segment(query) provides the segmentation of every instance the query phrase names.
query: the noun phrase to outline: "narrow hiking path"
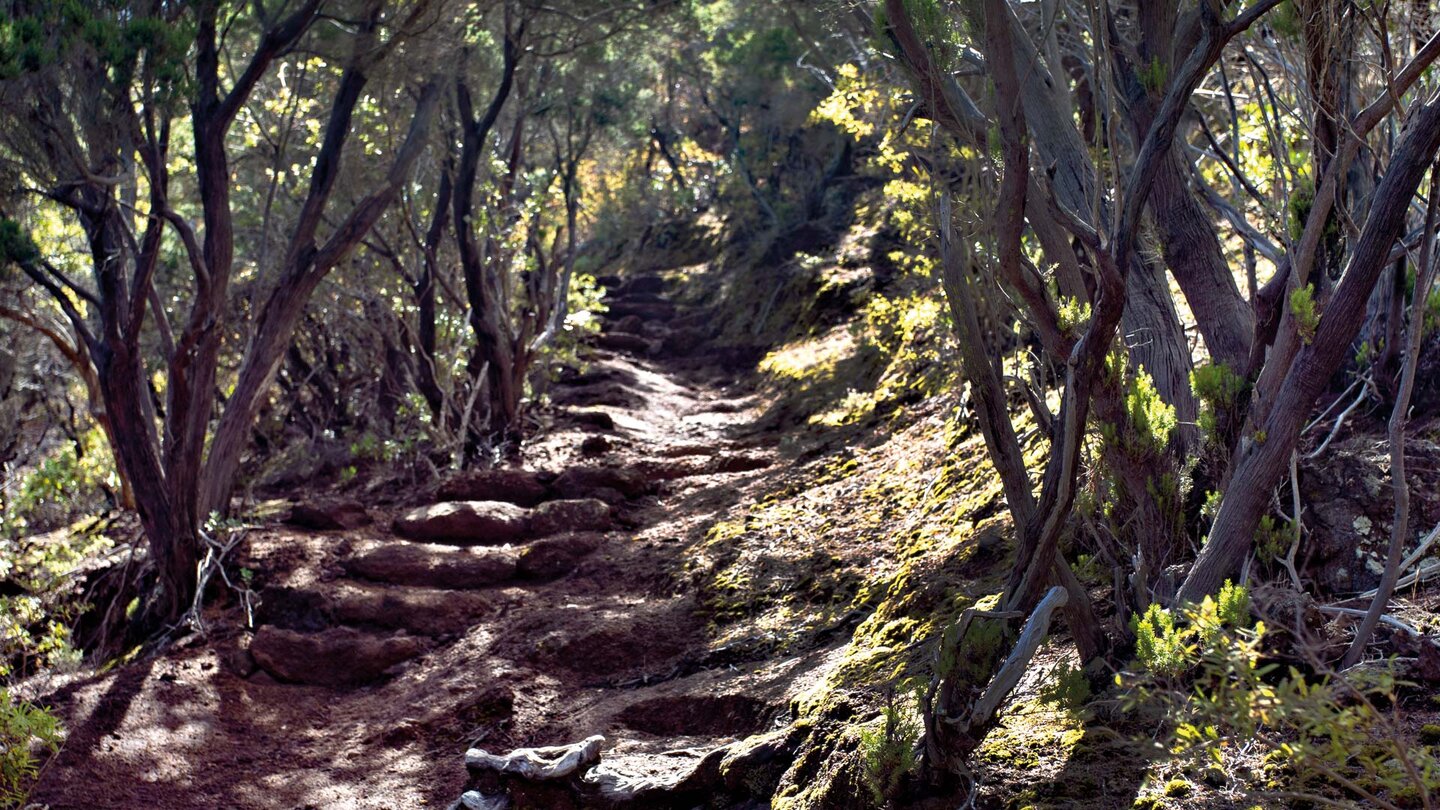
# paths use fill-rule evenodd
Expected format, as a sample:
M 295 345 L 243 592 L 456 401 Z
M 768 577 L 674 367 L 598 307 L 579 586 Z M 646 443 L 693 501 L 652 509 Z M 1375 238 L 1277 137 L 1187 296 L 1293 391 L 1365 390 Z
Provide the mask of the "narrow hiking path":
M 466 785 L 463 752 L 472 745 L 503 752 L 517 746 L 569 743 L 597 733 L 608 736 L 606 765 L 616 773 L 650 777 L 684 771 L 717 746 L 771 727 L 799 684 L 814 678 L 823 649 L 784 661 L 738 661 L 710 644 L 707 621 L 685 576 L 686 552 L 720 513 L 749 497 L 780 460 L 777 437 L 753 427 L 758 409 L 719 368 L 687 355 L 704 313 L 686 313 L 666 298 L 662 277 L 648 274 L 611 287 L 610 311 L 583 368 L 563 373 L 550 392 L 553 408 L 527 449 L 524 466 L 471 473 L 393 505 L 362 504 L 303 494 L 287 523 L 267 522 L 249 532 L 236 562 L 253 571 L 260 598 L 253 635 L 235 601 L 207 612 L 207 634 L 191 634 L 157 657 L 118 666 L 106 674 L 78 676 L 48 698 L 64 715 L 71 736 L 32 798 L 51 807 L 375 808 L 447 806 Z

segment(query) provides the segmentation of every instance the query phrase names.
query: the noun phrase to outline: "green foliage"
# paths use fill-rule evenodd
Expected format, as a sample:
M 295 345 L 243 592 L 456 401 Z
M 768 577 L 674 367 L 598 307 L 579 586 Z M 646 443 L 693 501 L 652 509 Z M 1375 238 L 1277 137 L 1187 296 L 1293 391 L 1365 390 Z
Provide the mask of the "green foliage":
M 1294 41 L 1301 36 L 1302 26 L 1301 19 L 1293 1 L 1294 0 L 1284 0 L 1275 7 L 1267 17 L 1267 22 L 1276 35 L 1282 39 Z
M 954 69 L 958 53 L 962 45 L 961 30 L 948 15 L 945 4 L 934 0 L 904 0 L 905 10 L 917 33 L 939 68 L 947 72 Z M 894 48 L 888 32 L 889 21 L 883 4 L 876 4 L 873 33 L 873 42 L 877 50 L 887 53 Z
M 1185 641 L 1181 633 L 1177 631 L 1171 612 L 1157 604 L 1151 604 L 1145 614 L 1132 618 L 1132 629 L 1136 637 L 1136 657 L 1143 668 L 1158 675 L 1171 676 L 1180 674 L 1188 665 Z
M 1434 333 L 1436 329 L 1440 327 L 1440 283 L 1432 286 L 1428 292 L 1423 310 L 1422 336 L 1427 336 Z M 1416 292 L 1417 275 L 1415 268 L 1411 266 L 1406 269 L 1406 298 L 1413 303 Z
M 1215 641 L 1225 628 L 1243 628 L 1249 626 L 1249 595 L 1247 589 L 1227 580 L 1216 599 L 1208 596 L 1197 606 L 1183 611 L 1181 620 L 1178 624 L 1173 611 L 1152 603 L 1145 613 L 1132 619 L 1132 629 L 1136 636 L 1136 659 L 1145 671 L 1162 678 L 1171 678 L 1181 675 L 1195 666 L 1204 649 Z
M 47 531 L 101 509 L 107 494 L 119 488 L 120 482 L 102 432 L 96 427 L 81 435 L 79 444 L 68 442 L 60 446 L 22 477 L 14 497 L 0 500 L 0 539 L 17 537 L 26 532 Z
M 1291 192 L 1287 223 L 1287 234 L 1292 242 L 1299 242 L 1303 234 L 1310 212 L 1313 207 L 1315 190 L 1312 183 L 1306 182 L 1295 187 Z
M 1154 606 L 1137 625 L 1137 636 L 1157 638 L 1138 653 L 1142 671 L 1116 678 L 1124 690 L 1123 704 L 1130 709 L 1159 710 L 1165 718 L 1169 751 L 1189 768 L 1224 773 L 1239 773 L 1235 760 L 1257 742 L 1272 749 L 1260 776 L 1265 790 L 1281 791 L 1293 801 L 1296 795 L 1343 790 L 1360 800 L 1386 794 L 1402 806 L 1418 806 L 1417 797 L 1431 795 L 1440 785 L 1440 769 L 1431 750 L 1417 745 L 1375 706 L 1392 704 L 1399 684 L 1390 668 L 1369 671 L 1366 680 L 1347 682 L 1338 676 L 1314 678 L 1293 669 L 1279 677 L 1274 664 L 1262 663 L 1265 624 L 1250 622 L 1248 593 L 1227 582 L 1218 597 L 1180 610 L 1177 619 Z M 1168 783 L 1162 793 L 1174 796 Z
M 569 287 L 565 320 L 552 348 L 555 363 L 578 362 L 578 354 L 585 338 L 599 332 L 601 325 L 601 317 L 608 309 L 604 299 L 605 291 L 593 274 L 576 270 Z
M 1164 788 L 1164 795 L 1171 798 L 1181 798 L 1189 795 L 1192 791 L 1193 787 L 1189 781 L 1182 778 L 1176 778 L 1168 781 Z
M 1359 345 L 1355 353 L 1355 364 L 1359 367 L 1363 368 L 1372 363 L 1376 355 L 1376 347 L 1368 340 L 1362 340 Z M 1384 341 L 1380 341 L 1382 345 Z
M 1125 391 L 1124 401 L 1127 420 L 1125 450 L 1136 454 L 1161 453 L 1169 443 L 1177 426 L 1176 407 L 1165 402 L 1156 388 L 1152 376 L 1142 370 L 1133 376 Z
M 1058 326 L 1062 334 L 1071 339 L 1078 339 L 1091 318 L 1092 313 L 1090 303 L 1076 297 L 1062 296 L 1058 302 L 1057 316 Z
M 1058 709 L 1077 716 L 1092 698 L 1092 689 L 1084 670 L 1067 661 L 1058 665 L 1041 687 L 1038 696 L 1040 702 L 1054 705 Z
M 87 608 L 80 585 L 71 574 L 81 563 L 110 548 L 113 542 L 97 529 L 98 521 L 89 525 L 80 524 L 69 530 L 42 535 L 0 539 L 0 578 L 18 586 L 22 593 L 0 597 L 0 677 L 30 673 L 40 668 L 72 665 L 79 662 L 80 652 L 71 644 L 70 627 Z
M 1422 335 L 1430 335 L 1440 328 L 1440 286 L 1436 286 L 1428 295 L 1424 312 L 1424 318 Z
M 1315 187 L 1313 181 L 1307 177 L 1301 177 L 1291 192 L 1289 208 L 1287 212 L 1286 229 L 1291 242 L 1298 243 L 1302 237 L 1314 204 Z M 1332 211 L 1325 223 L 1320 236 L 1320 262 L 1323 266 L 1326 257 L 1334 254 L 1338 248 L 1341 235 L 1339 219 Z
M 44 27 L 39 20 L 33 17 L 24 17 L 0 22 L 0 80 L 9 79 L 24 73 L 38 70 L 53 60 L 54 55 L 44 42 Z
M 1211 363 L 1198 366 L 1191 372 L 1190 380 L 1196 396 L 1203 401 L 1220 406 L 1231 406 L 1244 391 L 1246 381 L 1225 363 Z
M 1223 501 L 1223 494 L 1215 490 L 1208 490 L 1205 495 L 1205 500 L 1202 506 L 1201 511 L 1202 517 L 1212 520 L 1218 515 L 1219 509 Z
M 1296 534 L 1292 521 L 1278 521 L 1271 515 L 1263 515 L 1255 532 L 1255 547 L 1257 557 L 1268 562 L 1284 558 Z
M 1319 324 L 1319 318 L 1312 290 L 1309 286 L 1303 286 L 1294 290 L 1289 297 L 1289 306 L 1290 312 L 1296 323 L 1297 330 L 1303 342 L 1308 345 L 1313 341 Z
M 351 442 L 349 449 L 352 459 L 389 464 L 397 464 L 414 457 L 418 453 L 423 452 L 421 433 L 417 431 L 394 437 L 383 438 L 372 431 L 367 430 L 361 434 L 359 438 Z M 401 406 L 407 416 L 414 417 L 416 413 L 407 409 L 408 406 Z M 419 410 L 428 414 L 422 406 Z
M 48 667 L 71 666 L 79 663 L 82 654 L 71 643 L 68 623 L 74 621 L 85 607 L 73 593 L 56 589 L 47 593 L 0 597 L 0 654 L 5 657 L 0 663 L 0 676 L 23 675 Z
M 1208 625 L 1212 630 L 1219 627 L 1227 627 L 1244 628 L 1250 626 L 1250 602 L 1248 589 L 1242 586 L 1237 586 L 1227 580 L 1220 592 L 1217 599 L 1213 602 L 1215 622 Z M 1202 614 L 1210 602 L 1208 598 L 1202 604 Z
M 195 31 L 188 18 L 175 20 L 136 14 L 132 8 L 118 9 L 110 5 L 87 3 L 80 0 L 66 0 L 41 7 L 41 11 L 0 24 L 0 81 L 53 66 L 72 54 L 81 54 L 84 61 L 98 60 L 115 90 L 125 90 L 140 76 L 156 90 L 157 98 L 163 102 L 178 101 L 189 78 L 185 60 Z
M 40 254 L 37 246 L 29 234 L 16 220 L 0 217 L 0 267 L 12 264 L 22 265 L 37 260 Z
M 59 751 L 63 736 L 59 720 L 47 709 L 13 697 L 8 690 L 0 689 L 0 805 L 7 807 L 21 807 L 25 805 L 34 782 L 43 766 Z
M 1214 440 L 1222 416 L 1233 412 L 1248 387 L 1247 381 L 1224 363 L 1210 363 L 1195 367 L 1190 374 L 1190 383 L 1200 407 L 1198 421 L 1201 430 L 1208 437 Z
M 893 692 L 889 693 L 878 724 L 865 727 L 860 733 L 860 738 L 864 780 L 876 803 L 882 805 L 896 798 L 904 777 L 915 769 L 917 745 L 923 726 L 918 712 L 920 686 L 906 699 L 897 701 Z

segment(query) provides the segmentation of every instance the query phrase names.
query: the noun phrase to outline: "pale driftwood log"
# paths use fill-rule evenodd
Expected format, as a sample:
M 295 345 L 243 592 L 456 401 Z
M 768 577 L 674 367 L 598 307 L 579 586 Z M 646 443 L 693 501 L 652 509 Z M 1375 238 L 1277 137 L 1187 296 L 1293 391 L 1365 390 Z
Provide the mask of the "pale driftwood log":
M 509 798 L 503 795 L 497 796 L 483 794 L 473 790 L 465 792 L 458 801 L 450 806 L 448 810 L 508 810 L 510 806 Z
M 1381 614 L 1378 618 L 1378 622 L 1383 623 L 1406 632 L 1417 638 L 1421 638 L 1424 634 L 1413 626 L 1389 614 Z M 1337 606 L 1319 606 L 1318 608 L 1321 612 L 1348 616 L 1363 617 L 1367 615 L 1368 611 Z
M 482 749 L 470 749 L 466 754 L 466 765 L 472 774 L 490 772 L 500 775 L 510 775 L 533 781 L 547 781 L 564 779 L 582 768 L 599 762 L 601 746 L 606 742 L 603 736 L 593 735 L 578 743 L 568 745 L 518 749 L 506 755 L 494 755 Z
M 570 745 L 519 749 L 503 756 L 472 748 L 466 755 L 466 765 L 472 776 L 474 788 L 464 793 L 448 810 L 508 810 L 537 805 L 530 791 L 559 788 L 587 808 L 604 808 L 694 806 L 690 799 L 713 794 L 720 786 L 720 764 L 732 749 L 727 745 L 705 751 L 668 752 L 664 756 L 682 752 L 689 756 L 688 766 L 652 768 L 649 759 L 622 754 L 602 764 L 600 750 L 606 740 L 598 735 Z
M 1396 582 L 1396 589 L 1405 588 L 1418 583 L 1426 582 L 1440 573 L 1440 562 L 1422 566 Z M 1378 588 L 1359 595 L 1358 599 L 1373 599 L 1378 592 Z
M 1009 694 L 1019 682 L 1034 655 L 1048 634 L 1050 622 L 1055 611 L 1065 606 L 1068 600 L 1067 590 L 1060 586 L 1052 586 L 1041 600 L 1027 621 L 1012 651 L 984 693 L 971 709 L 969 721 L 971 727 L 985 723 L 992 717 Z

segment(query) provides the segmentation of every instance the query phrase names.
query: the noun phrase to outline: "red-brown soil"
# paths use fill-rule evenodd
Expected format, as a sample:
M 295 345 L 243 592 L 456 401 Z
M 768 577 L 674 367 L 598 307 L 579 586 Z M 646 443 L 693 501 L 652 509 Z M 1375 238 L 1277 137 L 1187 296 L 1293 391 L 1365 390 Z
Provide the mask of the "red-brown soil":
M 789 652 L 784 661 L 725 662 L 708 655 L 712 631 L 683 575 L 683 555 L 720 513 L 753 496 L 771 466 L 785 463 L 765 434 L 750 426 L 759 412 L 718 369 L 682 372 L 656 356 L 659 345 L 594 349 L 585 370 L 553 385 L 554 402 L 525 451 L 525 465 L 550 487 L 543 499 L 532 485 L 519 486 L 514 501 L 595 496 L 613 503 L 614 527 L 580 544 L 523 538 L 499 549 L 423 546 L 433 554 L 510 555 L 495 568 L 466 557 L 433 587 L 362 580 L 348 561 L 368 551 L 413 543 L 390 533 L 394 516 L 436 500 L 434 488 L 379 507 L 367 500 L 374 523 L 327 532 L 260 520 L 237 552 L 236 566 L 252 569 L 263 600 L 257 620 L 303 647 L 343 636 L 347 644 L 270 670 L 333 683 L 349 679 L 341 661 L 384 643 L 388 652 L 421 650 L 369 684 L 333 687 L 280 682 L 247 652 L 253 634 L 232 597 L 206 611 L 206 632 L 185 635 L 155 657 L 57 679 L 40 697 L 62 713 L 70 737 L 31 798 L 51 808 L 397 808 L 446 806 L 459 795 L 466 778 L 462 755 L 470 745 L 501 751 L 517 746 L 568 743 L 598 732 L 609 737 L 610 759 L 625 751 L 635 763 L 693 757 L 715 746 L 771 727 L 797 689 L 814 679 L 828 651 Z M 628 304 L 623 289 L 611 311 L 629 320 L 673 318 L 675 307 L 640 294 Z M 507 578 L 513 559 L 538 542 L 552 543 L 545 556 Z M 499 583 L 457 581 L 456 570 L 502 571 Z

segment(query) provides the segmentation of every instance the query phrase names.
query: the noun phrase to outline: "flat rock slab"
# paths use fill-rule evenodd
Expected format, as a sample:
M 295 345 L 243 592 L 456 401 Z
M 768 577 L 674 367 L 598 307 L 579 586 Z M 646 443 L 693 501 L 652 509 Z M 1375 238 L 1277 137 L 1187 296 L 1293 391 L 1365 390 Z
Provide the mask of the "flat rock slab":
M 614 444 L 608 437 L 601 435 L 591 435 L 582 441 L 580 448 L 582 455 L 591 456 L 596 456 L 603 455 L 614 449 Z
M 658 458 L 641 460 L 634 465 L 635 469 L 648 479 L 655 481 L 670 481 L 690 477 L 705 475 L 711 472 L 710 466 L 712 461 L 711 457 L 690 457 L 686 458 Z
M 590 533 L 571 533 L 543 539 L 529 545 L 520 553 L 517 563 L 517 572 L 522 577 L 539 580 L 552 580 L 563 576 L 574 570 L 584 558 L 594 552 L 604 542 L 601 535 Z
M 561 416 L 574 424 L 608 431 L 616 429 L 613 417 L 608 413 L 602 410 L 586 409 L 574 409 L 563 413 Z
M 412 510 L 394 520 L 393 528 L 396 534 L 414 540 L 465 545 L 503 545 L 519 539 L 526 531 L 528 511 L 514 504 L 497 501 L 458 501 L 436 504 Z
M 634 498 L 647 494 L 653 487 L 652 481 L 643 474 L 630 469 L 600 466 L 572 466 L 560 474 L 552 484 L 552 489 L 562 497 L 571 499 L 593 497 L 611 500 L 610 493 L 617 493 L 624 498 Z
M 390 543 L 355 555 L 345 561 L 344 565 L 349 574 L 369 580 L 404 585 L 450 589 L 471 589 L 487 587 L 512 579 L 516 573 L 515 555 L 497 550 L 460 550 L 402 543 Z
M 263 626 L 271 626 L 290 630 L 310 632 L 323 630 L 333 625 L 324 596 L 312 588 L 281 586 L 272 585 L 264 588 L 260 594 L 259 603 L 255 610 L 256 621 Z
M 749 454 L 730 454 L 726 453 L 714 458 L 710 466 L 713 472 L 722 473 L 734 473 L 755 471 L 770 468 L 773 464 L 773 460 L 765 456 Z
M 677 310 L 676 305 L 662 301 L 640 302 L 618 301 L 609 304 L 606 314 L 607 320 L 618 320 L 628 316 L 635 315 L 647 320 L 666 320 L 676 316 Z
M 668 457 L 666 453 L 660 453 L 661 458 L 646 459 L 636 463 L 633 468 L 641 477 L 654 481 L 667 481 L 696 476 L 750 472 L 767 468 L 773 465 L 773 461 L 765 456 L 744 454 L 726 453 L 706 456 Z
M 287 524 L 311 530 L 322 531 L 350 530 L 360 528 L 373 522 L 372 517 L 360 502 L 352 500 L 334 500 L 294 504 L 286 518 Z
M 675 329 L 665 336 L 660 347 L 660 352 L 664 355 L 670 357 L 681 357 L 689 355 L 701 346 L 710 336 L 709 331 L 705 329 L 692 327 Z
M 657 295 L 663 293 L 666 287 L 666 282 L 663 277 L 651 274 L 632 277 L 624 282 L 620 287 L 620 294 L 628 296 L 635 295 Z
M 572 406 L 638 408 L 644 403 L 642 397 L 619 383 L 605 382 L 581 385 L 565 385 L 557 386 L 550 392 L 551 402 L 558 406 L 565 407 Z
M 255 634 L 250 650 L 257 664 L 270 675 L 282 681 L 325 686 L 358 686 L 375 681 L 392 667 L 423 652 L 426 647 L 420 639 L 404 635 L 377 636 L 349 628 L 333 628 L 317 633 L 303 633 L 263 625 Z
M 655 344 L 641 335 L 622 331 L 603 332 L 594 338 L 594 343 L 597 347 L 610 350 L 644 354 L 649 353 L 656 348 Z
M 438 498 L 443 501 L 479 501 L 506 502 L 528 507 L 540 503 L 547 496 L 547 489 L 535 471 L 516 469 L 490 469 L 463 473 L 447 480 L 438 490 Z
M 490 599 L 476 592 L 412 587 L 399 588 L 360 583 L 343 583 L 330 594 L 328 599 L 331 616 L 337 623 L 405 630 L 412 634 L 432 637 L 453 635 L 465 632 L 482 616 L 490 612 L 493 605 Z
M 610 330 L 614 332 L 634 334 L 641 334 L 646 322 L 639 315 L 629 315 L 620 319 L 610 326 Z
M 612 509 L 605 501 L 593 498 L 547 501 L 532 511 L 528 530 L 531 536 L 540 537 L 566 532 L 602 532 L 613 526 Z

